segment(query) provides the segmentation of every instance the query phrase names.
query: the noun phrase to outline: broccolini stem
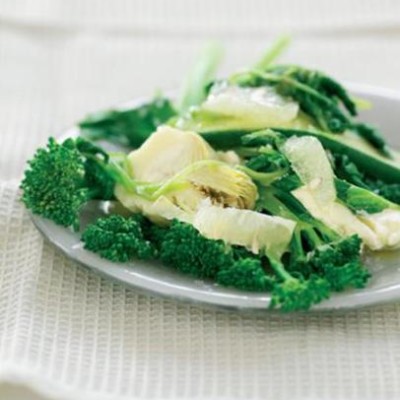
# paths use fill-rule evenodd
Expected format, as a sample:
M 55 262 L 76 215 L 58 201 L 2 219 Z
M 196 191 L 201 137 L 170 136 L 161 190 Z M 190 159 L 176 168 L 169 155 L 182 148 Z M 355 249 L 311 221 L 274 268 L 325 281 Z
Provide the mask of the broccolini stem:
M 292 240 L 291 245 L 291 249 L 295 259 L 304 259 L 306 255 L 303 245 L 302 240 L 302 229 L 297 226 L 295 229 Z
M 236 147 L 232 148 L 232 150 L 241 157 L 244 158 L 249 157 L 256 156 L 260 154 L 258 148 L 246 147 Z
M 324 242 L 317 234 L 314 229 L 310 228 L 307 228 L 303 230 L 303 234 L 306 236 L 307 240 L 311 243 L 313 248 L 315 248 L 324 244 Z
M 280 178 L 287 173 L 288 169 L 286 168 L 273 172 L 259 172 L 255 171 L 252 169 L 242 165 L 241 165 L 237 168 L 247 174 L 248 176 L 258 183 L 263 185 L 264 186 L 269 186 L 275 181 Z
M 286 206 L 283 202 L 276 197 L 273 188 L 265 188 L 267 189 L 262 189 L 260 195 L 263 201 L 262 206 L 269 212 L 274 215 L 276 215 L 284 218 L 291 219 L 295 221 L 300 221 Z
M 136 188 L 135 182 L 131 179 L 127 172 L 116 162 L 114 160 L 110 160 L 109 164 L 106 167 L 107 171 L 113 178 L 118 184 L 120 184 L 126 189 L 130 191 L 135 192 Z
M 284 281 L 293 280 L 297 280 L 288 272 L 287 272 L 285 268 L 281 262 L 273 257 L 269 257 L 267 254 L 271 266 L 279 278 L 280 278 Z

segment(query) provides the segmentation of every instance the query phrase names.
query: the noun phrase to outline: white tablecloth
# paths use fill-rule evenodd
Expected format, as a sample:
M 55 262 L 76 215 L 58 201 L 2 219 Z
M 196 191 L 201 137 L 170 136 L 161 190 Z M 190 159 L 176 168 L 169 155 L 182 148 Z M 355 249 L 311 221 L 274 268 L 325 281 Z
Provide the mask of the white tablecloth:
M 400 399 L 400 303 L 356 311 L 285 316 L 269 314 L 255 316 L 206 310 L 183 304 L 139 295 L 132 290 L 110 282 L 68 260 L 42 239 L 30 222 L 18 199 L 17 179 L 23 171 L 25 159 L 50 135 L 56 135 L 88 112 L 140 95 L 152 95 L 157 88 L 167 89 L 176 87 L 202 44 L 210 38 L 220 40 L 226 47 L 226 61 L 221 72 L 252 63 L 272 39 L 282 32 L 291 32 L 296 40 L 284 60 L 307 64 L 326 70 L 343 79 L 400 89 L 400 2 L 393 0 L 275 0 L 146 0 L 0 0 L 0 382 L 27 385 L 50 399 L 214 399 Z M 12 388 L 0 385 L 0 399 L 11 400 Z

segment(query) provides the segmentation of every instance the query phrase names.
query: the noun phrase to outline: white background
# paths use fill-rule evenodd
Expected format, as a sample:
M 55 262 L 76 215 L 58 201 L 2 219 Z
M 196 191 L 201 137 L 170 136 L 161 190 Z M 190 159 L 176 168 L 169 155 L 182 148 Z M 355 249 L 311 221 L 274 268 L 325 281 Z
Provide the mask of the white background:
M 24 0 L 0 0 L 0 181 L 3 186 L 1 225 L 8 233 L 0 237 L 4 252 L 0 259 L 0 371 L 5 382 L 17 378 L 25 382 L 37 382 L 40 389 L 50 387 L 55 399 L 63 394 L 72 398 L 125 398 L 206 398 L 343 399 L 400 399 L 400 305 L 391 305 L 339 314 L 288 317 L 266 316 L 261 318 L 220 313 L 143 297 L 108 282 L 63 258 L 37 236 L 19 207 L 11 180 L 19 178 L 26 158 L 50 135 L 56 135 L 88 112 L 137 96 L 152 95 L 155 89 L 176 88 L 204 42 L 211 39 L 221 41 L 227 51 L 222 73 L 252 63 L 275 37 L 283 33 L 292 33 L 294 42 L 284 60 L 322 68 L 340 79 L 400 89 L 400 2 L 395 0 L 169 0 Z M 0 399 L 12 399 L 10 386 L 0 386 Z M 87 371 L 87 377 L 80 379 L 76 372 Z M 17 398 L 36 399 L 31 394 Z M 20 243 L 13 250 L 11 241 Z

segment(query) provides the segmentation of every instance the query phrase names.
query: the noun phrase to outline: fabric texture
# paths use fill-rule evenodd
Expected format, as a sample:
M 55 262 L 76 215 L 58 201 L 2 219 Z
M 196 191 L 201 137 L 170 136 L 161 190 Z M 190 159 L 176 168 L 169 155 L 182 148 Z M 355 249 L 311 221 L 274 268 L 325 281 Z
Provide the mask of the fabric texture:
M 0 381 L 28 385 L 51 400 L 198 399 L 246 399 L 303 400 L 398 399 L 400 395 L 400 303 L 358 310 L 290 315 L 271 313 L 253 315 L 211 310 L 137 294 L 134 290 L 112 282 L 69 260 L 41 237 L 32 224 L 19 199 L 18 183 L 26 160 L 51 135 L 57 135 L 88 112 L 139 96 L 151 96 L 156 89 L 175 89 L 203 43 L 209 39 L 220 40 L 226 48 L 226 61 L 220 73 L 254 62 L 272 39 L 282 32 L 292 32 L 296 41 L 283 60 L 310 65 L 326 70 L 341 79 L 400 89 L 400 3 L 395 0 L 280 1 L 250 0 L 176 0 L 167 2 L 163 0 L 68 0 L 0 0 Z

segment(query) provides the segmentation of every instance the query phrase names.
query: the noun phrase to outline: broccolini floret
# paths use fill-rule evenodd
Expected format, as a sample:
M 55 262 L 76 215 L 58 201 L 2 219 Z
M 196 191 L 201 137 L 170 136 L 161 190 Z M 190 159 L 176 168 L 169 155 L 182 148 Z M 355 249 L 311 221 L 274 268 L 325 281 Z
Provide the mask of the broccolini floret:
M 363 287 L 369 277 L 369 273 L 360 261 L 360 248 L 361 242 L 358 237 L 342 238 L 319 221 L 314 219 L 293 196 L 278 189 L 271 188 L 264 192 L 259 206 L 277 215 L 295 220 L 297 223 L 290 247 L 290 251 L 286 256 L 284 261 L 269 257 L 270 264 L 279 279 L 272 290 L 272 308 L 279 308 L 285 311 L 305 310 L 329 297 L 331 291 L 338 291 L 346 287 Z
M 177 221 L 174 221 L 169 228 L 164 237 L 161 244 L 160 255 L 161 260 L 167 265 L 171 266 L 184 273 L 199 278 L 214 278 L 220 269 L 229 266 L 233 263 L 233 258 L 230 246 L 226 246 L 221 240 L 211 240 L 204 237 L 191 225 Z
M 155 258 L 157 254 L 157 250 L 153 244 L 145 238 L 142 227 L 145 222 L 142 216 L 133 216 L 126 218 L 116 215 L 97 219 L 94 223 L 87 226 L 82 235 L 82 239 L 85 249 L 92 251 L 109 260 L 119 262 L 125 262 L 130 261 L 135 258 L 147 260 Z
M 357 236 L 342 236 L 311 216 L 299 201 L 289 193 L 276 188 L 270 188 L 262 192 L 260 206 L 276 215 L 295 220 L 297 223 L 290 247 L 290 252 L 287 259 L 290 271 L 308 279 L 314 276 L 318 276 L 324 279 L 333 291 L 339 291 L 349 287 L 359 288 L 365 286 L 371 275 L 361 261 L 361 239 Z
M 204 237 L 190 224 L 175 221 L 168 227 L 161 227 L 138 215 L 127 218 L 117 215 L 101 218 L 87 226 L 82 235 L 84 248 L 112 261 L 125 262 L 135 259 L 149 259 L 160 258 L 163 263 L 185 274 L 202 279 L 215 279 L 218 284 L 248 291 L 267 291 L 273 287 L 273 277 L 266 274 L 261 259 L 243 248 L 226 245 L 221 241 L 211 240 Z
M 226 245 L 220 240 L 213 240 L 203 237 L 191 224 L 175 221 L 168 227 L 159 227 L 140 216 L 124 217 L 116 215 L 100 219 L 86 228 L 82 237 L 84 247 L 112 261 L 126 262 L 136 258 L 143 259 L 159 258 L 164 264 L 184 273 L 200 279 L 211 279 L 220 285 L 247 291 L 262 292 L 272 291 L 271 308 L 278 308 L 285 312 L 305 310 L 329 297 L 331 291 L 340 291 L 348 287 L 363 288 L 369 277 L 369 273 L 359 259 L 361 242 L 359 238 L 355 236 L 343 239 L 337 242 L 331 241 L 321 245 L 323 233 L 332 239 L 332 234 L 327 227 L 326 232 L 322 232 L 321 227 L 304 227 L 293 240 L 290 253 L 284 255 L 285 261 L 278 259 L 272 254 L 262 254 L 256 255 L 241 247 Z M 296 242 L 303 233 L 304 241 Z
M 274 287 L 275 283 L 274 279 L 271 275 L 267 275 L 260 259 L 252 257 L 248 257 L 244 258 L 240 258 L 230 265 L 222 267 L 218 272 L 216 277 L 216 281 L 219 285 L 235 288 L 242 290 L 258 292 L 265 292 L 270 290 Z
M 361 288 L 365 287 L 367 282 L 371 275 L 362 263 L 360 256 L 362 241 L 358 236 L 354 235 L 347 238 L 317 248 L 311 256 L 310 262 L 314 269 L 323 276 L 329 283 L 332 289 L 336 291 L 341 291 L 349 287 L 357 288 Z
M 212 240 L 205 238 L 190 225 L 175 221 L 164 236 L 161 247 L 160 255 L 163 262 L 186 274 L 199 278 L 208 278 L 215 279 L 220 285 L 248 291 L 260 292 L 272 290 L 272 297 L 271 308 L 279 308 L 283 311 L 290 311 L 305 310 L 329 297 L 331 289 L 330 283 L 323 277 L 316 274 L 306 278 L 295 272 L 289 272 L 281 261 L 276 259 L 272 256 L 267 256 L 250 254 L 246 251 L 238 251 L 230 246 L 225 245 L 222 241 Z
M 77 227 L 79 223 L 79 211 L 86 202 L 92 199 L 111 199 L 115 180 L 106 171 L 106 166 L 108 162 L 108 156 L 103 150 L 81 138 L 73 139 L 68 139 L 62 143 L 57 143 L 54 138 L 50 138 L 46 148 L 39 149 L 29 163 L 29 167 L 26 171 L 21 186 L 23 191 L 22 200 L 29 209 L 34 213 L 50 219 L 59 225 Z
M 329 298 L 330 294 L 331 288 L 327 280 L 320 276 L 312 275 L 307 279 L 306 279 L 300 274 L 295 275 L 288 272 L 283 263 L 272 259 L 271 261 L 271 265 L 278 277 L 278 283 L 273 287 L 270 308 L 278 308 L 282 311 L 286 312 L 307 310 L 313 305 L 317 304 L 323 300 Z

